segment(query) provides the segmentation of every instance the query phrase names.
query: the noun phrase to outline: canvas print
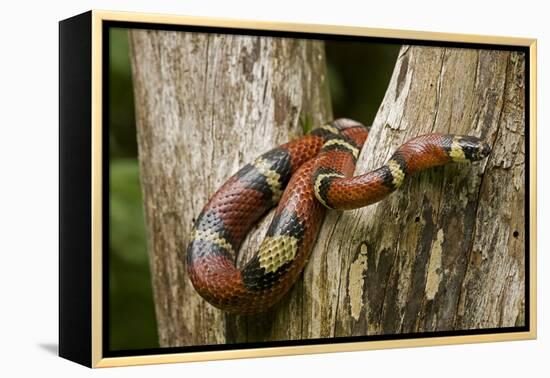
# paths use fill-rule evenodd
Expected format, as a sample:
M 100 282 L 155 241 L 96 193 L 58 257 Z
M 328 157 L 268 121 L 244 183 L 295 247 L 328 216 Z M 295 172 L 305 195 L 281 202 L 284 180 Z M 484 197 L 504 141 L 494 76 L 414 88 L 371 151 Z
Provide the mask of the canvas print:
M 202 350 L 394 339 L 528 330 L 528 150 L 526 50 L 509 46 L 439 43 L 390 39 L 227 29 L 118 27 L 108 27 L 105 102 L 108 161 L 108 246 L 105 250 L 105 353 L 124 354 L 169 350 Z

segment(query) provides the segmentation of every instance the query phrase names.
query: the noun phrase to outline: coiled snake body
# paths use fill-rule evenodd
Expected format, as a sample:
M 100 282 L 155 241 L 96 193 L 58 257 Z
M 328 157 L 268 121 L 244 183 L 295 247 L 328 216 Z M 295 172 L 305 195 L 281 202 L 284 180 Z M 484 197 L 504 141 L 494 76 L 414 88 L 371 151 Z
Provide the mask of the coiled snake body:
M 435 134 L 421 135 L 400 146 L 385 165 L 363 175 L 352 177 L 360 150 L 368 135 L 368 129 L 359 123 L 348 119 L 338 119 L 313 131 L 304 137 L 282 145 L 264 154 L 242 168 L 225 183 L 210 199 L 195 222 L 187 252 L 187 264 L 189 276 L 197 292 L 211 304 L 228 312 L 246 314 L 265 311 L 281 299 L 297 279 L 307 261 L 327 209 L 354 209 L 377 202 L 401 186 L 405 177 L 423 169 L 453 162 L 469 162 L 482 159 L 490 153 L 490 147 L 476 137 Z M 240 270 L 236 265 L 236 255 L 245 236 L 257 220 L 278 202 L 275 216 L 257 253 Z

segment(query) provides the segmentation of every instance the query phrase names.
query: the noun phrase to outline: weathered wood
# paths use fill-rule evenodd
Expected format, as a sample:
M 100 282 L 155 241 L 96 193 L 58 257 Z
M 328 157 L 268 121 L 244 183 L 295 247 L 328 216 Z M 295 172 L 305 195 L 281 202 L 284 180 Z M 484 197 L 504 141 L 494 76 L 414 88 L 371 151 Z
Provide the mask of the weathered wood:
M 358 162 L 357 175 L 383 164 L 397 147 L 414 136 L 432 132 L 476 135 L 484 138 L 492 145 L 493 151 L 487 160 L 470 166 L 452 165 L 427 171 L 411 178 L 400 190 L 378 204 L 351 212 L 331 212 L 324 225 L 311 261 L 305 271 L 305 282 L 315 281 L 314 295 L 304 297 L 304 308 L 310 309 L 304 337 L 341 336 L 469 329 L 523 325 L 525 258 L 524 239 L 524 138 L 525 123 L 524 112 L 524 54 L 498 51 L 404 46 L 401 50 L 389 87 Z
M 237 169 L 260 154 L 303 133 L 301 124 L 307 119 L 317 125 L 332 117 L 325 70 L 324 45 L 317 41 L 157 31 L 134 30 L 130 32 L 131 55 L 136 106 L 141 181 L 144 199 L 160 346 L 175 346 L 232 342 L 247 335 L 241 331 L 247 321 L 228 316 L 211 306 L 196 294 L 186 274 L 185 252 L 192 223 L 209 197 Z M 280 316 L 294 319 L 292 314 L 301 304 L 290 301 Z M 277 335 L 286 335 L 288 323 L 278 327 Z M 265 223 L 256 233 L 265 233 Z
M 379 166 L 406 140 L 429 131 L 483 136 L 494 148 L 488 159 L 472 166 L 454 165 L 422 173 L 408 180 L 400 190 L 376 205 L 349 212 L 329 211 L 304 274 L 284 300 L 268 313 L 249 317 L 224 315 L 197 297 L 186 275 L 184 255 L 192 220 L 216 188 L 245 162 L 276 145 L 300 134 L 299 118 L 312 117 L 314 126 L 330 119 L 331 111 L 326 88 L 323 47 L 319 42 L 166 32 L 132 31 L 131 36 L 140 159 L 160 341 L 163 346 L 313 338 L 512 326 L 524 324 L 524 156 L 524 54 L 499 51 L 403 46 L 390 83 L 358 163 L 357 175 Z M 243 245 L 238 262 L 245 262 L 262 238 L 266 219 Z

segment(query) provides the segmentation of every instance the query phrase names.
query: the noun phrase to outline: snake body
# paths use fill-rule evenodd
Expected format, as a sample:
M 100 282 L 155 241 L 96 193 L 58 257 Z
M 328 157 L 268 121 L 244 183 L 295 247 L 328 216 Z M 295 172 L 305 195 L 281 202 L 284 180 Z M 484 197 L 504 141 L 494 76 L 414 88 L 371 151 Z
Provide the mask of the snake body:
M 282 145 L 258 157 L 254 162 L 247 164 L 225 182 L 206 204 L 195 222 L 187 251 L 187 267 L 189 276 L 197 292 L 212 305 L 232 313 L 248 314 L 265 311 L 274 305 L 287 293 L 299 276 L 308 259 L 327 209 L 354 209 L 377 202 L 401 186 L 406 177 L 420 170 L 453 162 L 465 163 L 482 159 L 490 153 L 490 147 L 477 137 L 435 134 L 423 135 L 410 140 L 398 148 L 385 165 L 375 170 L 353 178 L 355 163 L 368 134 L 368 129 L 359 123 L 348 119 L 339 119 L 313 130 L 306 136 Z M 258 219 L 278 203 L 274 217 L 256 254 L 241 268 L 236 267 L 236 256 L 242 241 Z

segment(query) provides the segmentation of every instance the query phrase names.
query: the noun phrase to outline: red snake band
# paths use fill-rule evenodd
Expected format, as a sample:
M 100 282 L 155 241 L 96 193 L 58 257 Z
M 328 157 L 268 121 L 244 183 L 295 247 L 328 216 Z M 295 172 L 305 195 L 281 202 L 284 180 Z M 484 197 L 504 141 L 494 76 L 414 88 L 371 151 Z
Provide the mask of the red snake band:
M 453 162 L 465 163 L 484 159 L 490 152 L 490 147 L 480 139 L 472 136 L 429 134 L 413 138 L 398 148 L 385 165 L 365 174 L 353 177 L 356 161 L 368 135 L 368 128 L 351 119 L 339 119 L 313 130 L 306 136 L 282 145 L 260 156 L 228 179 L 209 200 L 195 222 L 187 250 L 187 267 L 189 276 L 197 292 L 212 305 L 231 313 L 248 314 L 266 311 L 280 300 L 290 289 L 304 268 L 316 239 L 327 208 L 344 210 L 362 207 L 379 201 L 400 187 L 407 176 L 425 169 Z M 236 266 L 236 257 L 241 244 L 251 227 L 270 209 L 277 204 L 275 215 L 257 252 L 241 269 Z

